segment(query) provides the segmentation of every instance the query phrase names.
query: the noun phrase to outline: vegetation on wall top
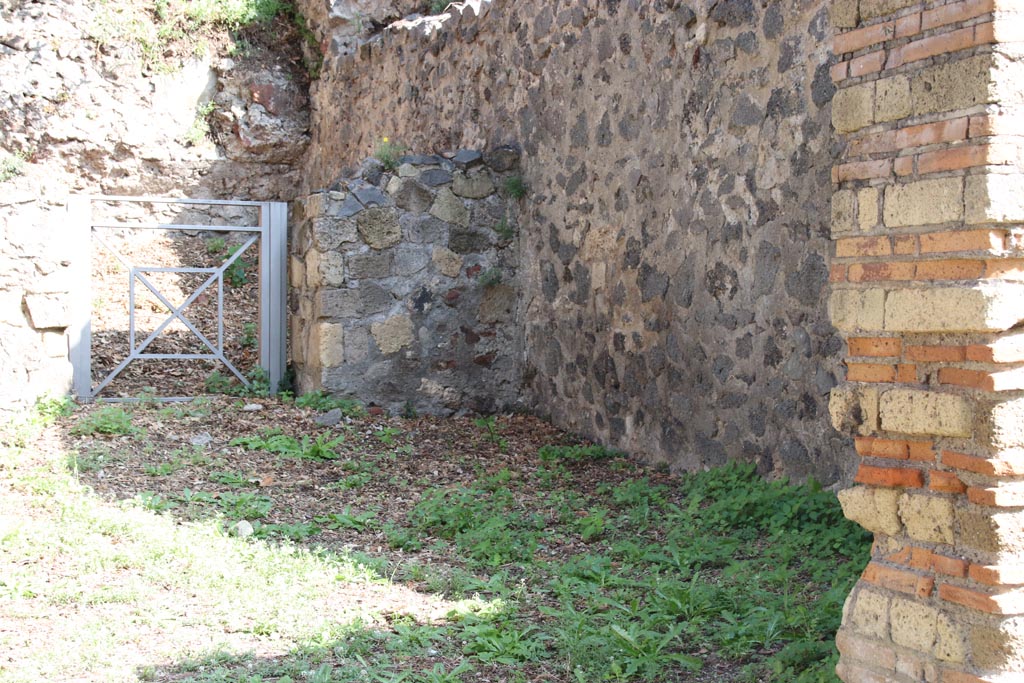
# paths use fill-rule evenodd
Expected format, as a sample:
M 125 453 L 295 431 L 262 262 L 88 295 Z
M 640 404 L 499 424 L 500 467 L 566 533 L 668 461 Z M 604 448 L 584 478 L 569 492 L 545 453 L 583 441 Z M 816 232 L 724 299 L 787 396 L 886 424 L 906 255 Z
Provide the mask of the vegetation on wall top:
M 168 72 L 176 70 L 184 60 L 212 53 L 230 56 L 244 56 L 260 45 L 283 53 L 282 46 L 305 44 L 308 48 L 302 60 L 309 75 L 314 78 L 319 70 L 319 56 L 315 40 L 304 19 L 290 0 L 170 0 L 115 2 L 108 0 L 100 0 L 96 7 L 93 20 L 88 30 L 91 38 L 106 52 L 129 47 L 140 61 L 144 72 Z

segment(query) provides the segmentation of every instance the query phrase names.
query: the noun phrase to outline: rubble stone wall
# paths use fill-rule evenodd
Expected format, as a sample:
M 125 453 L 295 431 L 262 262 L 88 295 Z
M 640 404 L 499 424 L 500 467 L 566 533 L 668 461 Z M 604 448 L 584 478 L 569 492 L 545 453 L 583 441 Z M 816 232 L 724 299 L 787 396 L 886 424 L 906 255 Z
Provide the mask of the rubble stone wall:
M 847 683 L 932 681 L 968 683 L 1020 680 L 1024 674 L 1024 480 L 1024 277 L 1024 200 L 1024 147 L 1021 136 L 1024 107 L 1024 7 L 1018 2 L 966 0 L 944 3 L 907 0 L 839 0 L 834 3 L 837 94 L 833 102 L 833 122 L 845 150 L 834 171 L 831 318 L 847 339 L 847 380 L 833 391 L 831 410 L 835 427 L 854 436 L 858 468 L 854 486 L 839 494 L 846 515 L 876 534 L 871 560 L 847 602 L 838 642 L 841 656 L 838 672 Z
M 314 193 L 293 203 L 290 242 L 292 353 L 300 393 L 319 389 L 355 398 L 398 414 L 405 412 L 444 414 L 465 411 L 493 412 L 517 406 L 523 366 L 522 335 L 519 325 L 518 252 L 518 214 L 504 187 L 515 174 L 518 152 L 500 148 L 487 155 L 465 150 L 450 159 L 435 155 L 401 157 L 390 171 L 372 159 L 358 176 L 336 184 L 332 190 Z
M 830 173 L 835 152 L 830 126 L 829 23 L 825 0 L 681 2 L 556 2 L 537 0 L 474 2 L 453 4 L 446 17 L 400 21 L 350 56 L 330 56 L 312 93 L 314 133 L 304 180 L 311 189 L 328 186 L 343 167 L 371 154 L 384 136 L 424 152 L 518 144 L 523 150 L 522 172 L 528 191 L 520 203 L 522 303 L 519 320 L 525 331 L 527 404 L 570 429 L 684 469 L 700 468 L 739 458 L 760 462 L 762 471 L 833 481 L 843 478 L 847 438 L 821 427 L 843 343 L 825 317 Z

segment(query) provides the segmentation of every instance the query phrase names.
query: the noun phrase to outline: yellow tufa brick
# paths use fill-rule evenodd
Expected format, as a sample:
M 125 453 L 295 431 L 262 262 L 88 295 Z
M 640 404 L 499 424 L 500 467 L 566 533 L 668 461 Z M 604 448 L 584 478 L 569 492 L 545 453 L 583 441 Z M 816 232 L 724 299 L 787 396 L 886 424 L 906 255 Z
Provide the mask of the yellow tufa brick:
M 898 502 L 901 492 L 895 489 L 883 489 L 865 486 L 855 486 L 838 492 L 838 497 L 845 516 L 870 531 L 891 536 L 901 534 L 902 526 L 898 512 Z
M 884 220 L 886 226 L 890 228 L 933 225 L 958 221 L 963 218 L 963 181 L 960 177 L 923 180 L 902 185 L 892 185 L 885 189 Z
M 899 500 L 899 514 L 909 536 L 920 541 L 950 544 L 954 543 L 954 509 L 951 501 L 948 497 L 927 495 L 922 493 L 904 493 Z
M 974 411 L 971 402 L 962 396 L 921 390 L 905 389 L 892 389 L 881 394 L 879 408 L 882 430 L 906 434 L 932 435 L 958 437 L 968 437 L 972 435 L 974 424 Z

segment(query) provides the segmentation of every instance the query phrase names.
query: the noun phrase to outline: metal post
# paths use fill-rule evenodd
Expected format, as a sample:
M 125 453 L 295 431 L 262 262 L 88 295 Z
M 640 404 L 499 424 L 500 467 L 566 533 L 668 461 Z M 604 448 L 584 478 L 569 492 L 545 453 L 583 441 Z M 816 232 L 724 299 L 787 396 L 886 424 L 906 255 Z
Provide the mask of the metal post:
M 73 369 L 72 389 L 74 396 L 80 400 L 92 399 L 91 380 L 91 329 L 90 325 L 91 311 L 91 201 L 88 197 L 71 196 L 66 204 L 68 238 L 74 246 L 71 268 L 74 286 L 70 297 L 71 323 L 67 331 L 69 344 L 69 356 Z
M 260 363 L 268 375 L 271 393 L 276 393 L 284 374 L 286 358 L 285 349 L 285 309 L 287 214 L 287 204 L 279 202 L 267 202 L 260 206 L 260 225 L 263 230 L 261 238 L 260 323 Z
M 271 356 L 268 369 L 270 380 L 271 393 L 276 393 L 286 371 L 287 293 L 287 266 L 288 260 L 287 250 L 288 204 L 281 202 L 270 203 L 270 228 L 269 237 L 271 257 L 270 262 L 272 271 L 270 285 L 271 315 Z

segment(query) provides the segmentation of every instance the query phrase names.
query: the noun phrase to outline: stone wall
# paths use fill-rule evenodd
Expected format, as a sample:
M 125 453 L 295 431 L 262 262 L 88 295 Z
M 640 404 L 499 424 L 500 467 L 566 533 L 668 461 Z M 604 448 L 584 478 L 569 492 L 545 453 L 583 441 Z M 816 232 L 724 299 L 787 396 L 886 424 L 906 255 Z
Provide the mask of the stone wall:
M 931 681 L 966 683 L 1020 680 L 1024 675 L 1024 487 L 1024 334 L 1024 238 L 1019 227 L 1024 218 L 1024 147 L 1020 138 L 1024 98 L 1024 7 L 1021 3 L 970 0 L 942 3 L 907 0 L 839 0 L 835 5 L 837 63 L 832 72 L 840 88 L 834 99 L 833 119 L 845 151 L 834 172 L 831 316 L 848 341 L 846 383 L 834 390 L 831 407 L 834 426 L 855 436 L 858 467 L 855 486 L 839 494 L 847 516 L 875 533 L 872 559 L 848 601 L 839 638 L 841 677 L 849 683 Z
M 40 208 L 36 196 L 19 192 L 4 192 L 0 201 L 0 232 L 3 236 L 3 245 L 0 251 L 0 387 L 0 412 L 21 406 L 46 393 L 63 394 L 70 388 L 71 373 L 68 342 L 65 332 L 71 321 L 69 296 L 74 245 L 62 227 L 66 222 L 64 213 L 55 207 Z
M 312 93 L 314 139 L 307 160 L 307 184 L 322 187 L 389 136 L 417 150 L 440 151 L 521 142 L 528 193 L 521 203 L 523 308 L 529 404 L 563 426 L 678 467 L 699 468 L 738 458 L 758 461 L 763 471 L 836 480 L 843 476 L 846 439 L 820 426 L 837 373 L 841 342 L 826 319 L 829 175 L 834 155 L 830 129 L 829 26 L 825 1 L 625 2 L 522 0 L 455 4 L 443 18 L 415 18 L 390 27 L 352 56 L 330 57 Z
M 518 214 L 504 187 L 514 177 L 519 154 L 512 148 L 502 148 L 485 155 L 465 150 L 449 158 L 433 155 L 400 157 L 396 167 L 387 171 L 379 161 L 368 160 L 360 175 L 293 203 L 291 237 L 291 296 L 292 352 L 300 392 L 322 389 L 384 407 L 391 412 L 449 414 L 459 411 L 493 412 L 515 406 L 521 391 L 522 335 L 518 323 Z

